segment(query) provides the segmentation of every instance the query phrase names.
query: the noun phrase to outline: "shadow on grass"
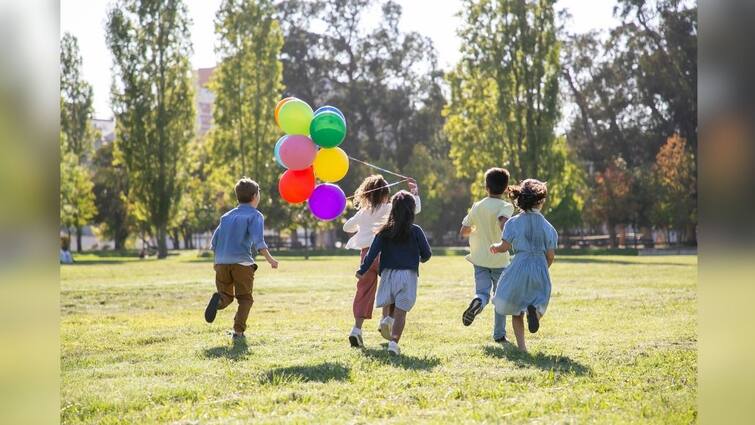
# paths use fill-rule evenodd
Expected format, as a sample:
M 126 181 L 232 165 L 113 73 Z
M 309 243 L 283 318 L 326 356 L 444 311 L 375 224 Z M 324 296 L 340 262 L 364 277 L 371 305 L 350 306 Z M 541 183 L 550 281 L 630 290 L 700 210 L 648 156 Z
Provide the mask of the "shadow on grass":
M 367 348 L 362 350 L 365 356 L 378 361 L 384 364 L 411 370 L 430 370 L 440 364 L 440 360 L 435 357 L 419 357 L 406 355 L 402 354 L 398 356 L 393 356 L 386 350 L 387 344 L 383 344 L 383 349 Z
M 226 358 L 235 361 L 244 359 L 249 355 L 248 345 L 245 339 L 234 339 L 232 346 L 224 345 L 211 348 L 204 351 L 204 355 L 208 358 Z
M 498 358 L 504 358 L 512 362 L 519 367 L 535 367 L 547 371 L 551 370 L 563 373 L 571 373 L 577 375 L 588 375 L 592 373 L 592 369 L 566 356 L 560 355 L 551 355 L 540 353 L 533 355 L 529 353 L 521 351 L 513 345 L 507 345 L 505 346 L 486 346 L 482 349 L 487 356 Z
M 577 256 L 561 256 L 556 259 L 557 262 L 570 263 L 593 264 L 611 264 L 644 266 L 693 266 L 695 264 L 675 262 L 643 262 L 611 259 L 589 258 L 581 258 Z
M 260 381 L 262 383 L 280 384 L 292 381 L 311 382 L 343 381 L 348 379 L 350 369 L 338 363 L 326 362 L 317 365 L 301 366 L 294 366 L 282 368 L 278 368 L 268 371 Z

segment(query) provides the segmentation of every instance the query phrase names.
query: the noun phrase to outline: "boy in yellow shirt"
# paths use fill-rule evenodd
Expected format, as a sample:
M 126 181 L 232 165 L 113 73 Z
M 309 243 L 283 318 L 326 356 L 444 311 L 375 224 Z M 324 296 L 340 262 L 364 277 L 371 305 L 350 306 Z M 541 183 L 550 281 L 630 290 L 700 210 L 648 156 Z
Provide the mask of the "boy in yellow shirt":
M 465 257 L 474 266 L 475 290 L 475 296 L 462 316 L 462 321 L 465 326 L 469 326 L 488 303 L 495 291 L 497 283 L 503 271 L 510 261 L 508 253 L 494 255 L 489 252 L 490 245 L 499 241 L 504 224 L 513 214 L 514 206 L 502 198 L 508 186 L 509 172 L 503 168 L 491 168 L 485 172 L 485 183 L 488 196 L 481 200 L 474 203 L 469 212 L 463 219 L 460 233 L 461 237 L 469 237 L 470 254 Z M 493 339 L 500 343 L 506 342 L 505 334 L 505 316 L 494 313 L 494 320 Z

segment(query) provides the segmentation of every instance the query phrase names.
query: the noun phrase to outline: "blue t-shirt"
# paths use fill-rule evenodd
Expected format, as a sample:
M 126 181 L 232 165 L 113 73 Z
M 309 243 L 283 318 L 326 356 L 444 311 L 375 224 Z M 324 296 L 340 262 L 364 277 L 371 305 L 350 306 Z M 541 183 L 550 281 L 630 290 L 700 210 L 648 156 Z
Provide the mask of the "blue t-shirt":
M 406 270 L 414 270 L 418 272 L 420 260 L 423 263 L 429 260 L 432 254 L 430 246 L 424 233 L 420 226 L 413 223 L 410 236 L 405 241 L 395 241 L 377 235 L 374 239 L 367 254 L 364 259 L 359 270 L 359 274 L 364 274 L 380 253 L 380 261 L 379 274 L 385 269 Z
M 215 264 L 228 264 L 249 263 L 253 262 L 252 250 L 268 249 L 263 236 L 264 224 L 264 216 L 255 208 L 247 204 L 240 204 L 222 216 L 219 224 L 212 237 L 211 246 L 215 254 Z

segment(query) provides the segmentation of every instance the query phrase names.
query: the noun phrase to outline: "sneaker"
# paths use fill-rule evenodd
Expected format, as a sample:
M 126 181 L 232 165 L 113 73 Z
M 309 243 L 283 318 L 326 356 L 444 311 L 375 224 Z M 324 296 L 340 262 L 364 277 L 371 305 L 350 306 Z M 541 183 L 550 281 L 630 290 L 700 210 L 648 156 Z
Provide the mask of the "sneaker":
M 394 320 L 391 316 L 385 316 L 380 322 L 379 331 L 383 338 L 390 341 L 392 334 L 392 328 Z
M 389 341 L 388 346 L 388 350 L 389 354 L 397 356 L 400 355 L 400 349 L 398 343 L 394 341 Z
M 361 331 L 357 328 L 353 328 L 348 338 L 351 345 L 351 347 L 358 348 L 363 348 L 364 346 L 363 339 Z
M 528 328 L 531 333 L 536 333 L 539 328 L 539 319 L 536 308 L 532 305 L 528 305 L 527 310 L 527 316 Z
M 481 299 L 476 297 L 470 303 L 468 307 L 464 312 L 462 316 L 462 322 L 464 326 L 469 326 L 474 320 L 476 316 L 481 312 L 482 308 L 482 303 Z
M 494 342 L 501 344 L 504 344 L 509 343 L 509 342 L 504 335 L 503 337 L 502 337 L 495 339 L 494 338 Z
M 242 340 L 246 339 L 246 337 L 244 333 L 240 333 L 234 332 L 232 334 L 232 339 L 235 340 Z
M 204 315 L 205 319 L 208 323 L 212 323 L 215 319 L 220 301 L 221 298 L 219 293 L 215 292 L 212 296 L 206 308 Z

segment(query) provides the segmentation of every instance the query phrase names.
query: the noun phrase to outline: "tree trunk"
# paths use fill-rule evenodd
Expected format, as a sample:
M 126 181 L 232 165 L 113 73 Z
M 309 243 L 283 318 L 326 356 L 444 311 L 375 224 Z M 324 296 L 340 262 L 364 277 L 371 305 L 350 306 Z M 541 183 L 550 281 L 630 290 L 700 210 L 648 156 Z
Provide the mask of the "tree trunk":
M 80 253 L 83 251 L 82 244 L 82 236 L 83 230 L 81 226 L 76 226 L 76 230 L 77 252 Z
M 158 259 L 163 259 L 167 257 L 167 232 L 165 226 L 158 226 L 157 236 Z
M 305 233 L 305 241 L 304 245 L 305 259 L 306 261 L 309 257 L 308 252 L 309 239 L 308 234 L 308 227 L 305 225 L 304 229 Z
M 616 230 L 615 225 L 613 222 L 609 221 L 608 226 L 608 230 L 609 234 L 610 244 L 612 248 L 618 248 L 618 244 Z
M 173 249 L 174 249 L 178 250 L 180 247 L 180 239 L 178 229 L 174 230 L 172 235 L 171 237 L 173 244 Z

